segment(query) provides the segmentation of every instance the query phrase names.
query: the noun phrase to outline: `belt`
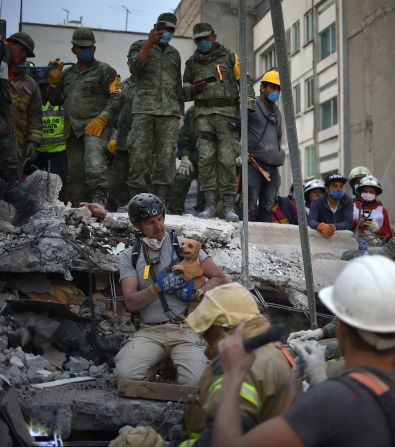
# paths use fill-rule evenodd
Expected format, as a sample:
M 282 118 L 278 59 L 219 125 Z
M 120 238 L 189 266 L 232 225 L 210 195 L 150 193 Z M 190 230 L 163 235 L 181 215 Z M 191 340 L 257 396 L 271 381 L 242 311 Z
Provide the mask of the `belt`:
M 211 98 L 209 99 L 195 99 L 194 103 L 196 108 L 197 107 L 223 107 L 236 106 L 238 105 L 238 101 L 237 99 L 227 98 Z
M 184 321 L 180 319 L 180 320 L 176 322 L 172 322 L 169 320 L 167 320 L 159 322 L 142 322 L 142 324 L 153 326 L 159 325 L 170 324 L 174 324 L 178 325 Z

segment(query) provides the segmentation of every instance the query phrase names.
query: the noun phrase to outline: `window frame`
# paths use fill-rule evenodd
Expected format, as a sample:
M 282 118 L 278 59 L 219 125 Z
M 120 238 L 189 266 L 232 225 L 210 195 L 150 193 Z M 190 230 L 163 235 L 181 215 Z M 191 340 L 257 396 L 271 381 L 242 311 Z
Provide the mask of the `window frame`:
M 299 116 L 300 115 L 302 110 L 301 97 L 301 87 L 300 83 L 298 83 L 293 86 L 294 107 L 295 116 Z
M 333 127 L 338 124 L 338 99 L 337 95 L 320 104 L 321 121 L 320 125 L 321 124 L 320 128 L 321 130 L 325 130 L 330 128 Z M 324 126 L 324 108 L 329 104 L 330 106 L 330 125 L 325 127 Z
M 314 80 L 313 75 L 305 80 L 305 100 L 306 110 L 310 110 L 315 107 L 314 106 Z M 309 100 L 309 96 L 311 96 L 311 103 Z M 311 92 L 311 95 L 308 94 Z
M 320 61 L 324 60 L 325 59 L 335 53 L 336 53 L 337 49 L 336 23 L 337 22 L 332 22 L 330 25 L 320 32 Z M 324 49 L 323 41 L 323 37 L 325 33 L 328 33 L 328 35 L 329 53 L 323 56 L 323 47 Z
M 315 146 L 316 145 L 312 144 L 305 147 L 305 166 L 306 176 L 305 174 L 306 179 L 310 179 L 315 177 L 315 163 L 316 151 Z M 309 172 L 310 170 L 309 168 L 311 168 L 311 173 Z
M 313 9 L 310 9 L 304 16 L 304 45 L 305 45 L 313 41 L 314 37 L 314 20 Z M 311 21 L 311 25 L 310 27 L 308 26 L 309 22 L 309 18 Z M 311 33 L 309 33 L 310 29 L 311 27 Z
M 295 54 L 300 51 L 301 46 L 300 31 L 300 20 L 297 20 L 292 26 L 292 54 Z

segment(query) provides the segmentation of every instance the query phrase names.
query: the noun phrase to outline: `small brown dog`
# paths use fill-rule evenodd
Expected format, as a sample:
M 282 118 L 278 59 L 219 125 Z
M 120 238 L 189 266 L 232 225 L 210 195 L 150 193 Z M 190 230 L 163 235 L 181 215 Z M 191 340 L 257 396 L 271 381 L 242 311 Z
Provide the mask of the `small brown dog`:
M 199 254 L 202 244 L 196 240 L 186 239 L 181 243 L 181 252 L 184 258 L 182 262 L 173 266 L 172 270 L 182 272 L 185 283 L 186 282 L 194 278 L 194 288 L 197 289 L 202 287 L 205 283 L 203 272 L 199 259 Z M 192 312 L 200 302 L 196 299 L 192 298 L 188 307 L 188 313 Z

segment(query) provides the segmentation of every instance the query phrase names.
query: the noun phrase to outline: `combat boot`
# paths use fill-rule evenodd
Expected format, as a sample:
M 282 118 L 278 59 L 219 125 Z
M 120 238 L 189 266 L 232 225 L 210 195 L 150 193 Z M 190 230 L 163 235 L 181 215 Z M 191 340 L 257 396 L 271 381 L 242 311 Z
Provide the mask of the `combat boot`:
M 216 216 L 216 195 L 215 191 L 204 191 L 205 205 L 204 211 L 198 214 L 200 218 L 215 218 Z
M 21 226 L 28 222 L 29 218 L 38 212 L 41 208 L 41 204 L 35 197 L 30 194 L 26 193 L 19 188 L 15 187 L 11 187 L 3 194 L 3 200 L 8 203 L 14 206 L 16 212 L 12 223 L 15 226 Z
M 236 222 L 240 221 L 238 216 L 235 212 L 234 205 L 234 195 L 230 194 L 228 194 L 223 196 L 224 210 L 224 217 L 226 221 L 231 222 Z

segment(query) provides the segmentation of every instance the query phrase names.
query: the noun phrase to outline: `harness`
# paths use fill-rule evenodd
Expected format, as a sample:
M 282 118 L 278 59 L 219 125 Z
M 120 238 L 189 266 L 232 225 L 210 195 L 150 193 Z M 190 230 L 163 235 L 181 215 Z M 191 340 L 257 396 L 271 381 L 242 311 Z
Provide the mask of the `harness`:
M 140 234 L 136 239 L 132 249 L 132 264 L 135 269 L 142 249 L 144 258 L 146 263 L 146 267 L 144 271 L 144 276 L 150 274 L 153 283 L 157 283 L 157 276 L 155 270 L 155 266 L 159 264 L 160 258 L 150 259 L 149 258 L 146 245 L 142 243 L 141 236 Z M 179 323 L 182 321 L 179 316 L 169 306 L 164 294 L 160 290 L 158 294 L 165 316 L 173 323 Z M 169 232 L 170 241 L 173 248 L 171 261 L 167 269 L 171 268 L 177 260 L 176 257 L 181 261 L 183 258 L 180 253 L 180 248 L 177 236 L 174 229 Z

